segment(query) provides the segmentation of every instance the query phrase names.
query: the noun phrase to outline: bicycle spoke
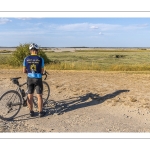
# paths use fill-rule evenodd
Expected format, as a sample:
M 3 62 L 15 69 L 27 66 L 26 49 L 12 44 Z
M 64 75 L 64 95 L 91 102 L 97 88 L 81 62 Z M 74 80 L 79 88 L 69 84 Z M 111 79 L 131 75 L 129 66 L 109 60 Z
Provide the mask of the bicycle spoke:
M 13 90 L 9 90 L 11 91 L 8 91 L 1 96 L 0 101 L 0 111 L 1 109 L 0 114 L 1 118 L 5 119 L 9 119 L 12 118 L 17 115 L 21 107 L 21 98 L 18 92 Z

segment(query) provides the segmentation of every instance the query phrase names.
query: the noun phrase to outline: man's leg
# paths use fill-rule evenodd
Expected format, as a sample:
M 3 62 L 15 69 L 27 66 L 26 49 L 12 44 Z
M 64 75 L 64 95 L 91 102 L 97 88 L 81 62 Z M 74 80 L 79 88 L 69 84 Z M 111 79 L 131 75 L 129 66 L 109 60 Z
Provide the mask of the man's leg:
M 27 78 L 27 83 L 28 93 L 27 104 L 30 111 L 30 116 L 33 117 L 34 116 L 33 105 L 33 100 L 34 88 L 33 79 L 31 78 Z
M 38 101 L 38 105 L 39 117 L 41 117 L 45 116 L 46 112 L 44 111 L 43 110 L 43 103 L 42 94 L 37 94 Z
M 41 78 L 39 79 L 38 80 L 36 88 L 37 96 L 38 102 L 38 106 L 39 116 L 42 117 L 47 113 L 43 111 L 43 98 L 42 100 L 43 86 L 42 79 Z
M 37 94 L 38 104 L 38 111 L 41 112 L 42 112 L 43 108 L 43 105 L 42 94 Z
M 28 94 L 28 98 L 27 102 L 30 112 L 33 111 L 33 94 Z

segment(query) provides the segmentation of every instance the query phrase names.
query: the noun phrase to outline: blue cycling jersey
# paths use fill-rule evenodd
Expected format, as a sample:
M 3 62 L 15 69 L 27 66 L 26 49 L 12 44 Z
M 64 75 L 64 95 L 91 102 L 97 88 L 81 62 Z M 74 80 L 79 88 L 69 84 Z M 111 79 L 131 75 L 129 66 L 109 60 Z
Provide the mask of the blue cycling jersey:
M 23 64 L 24 67 L 26 67 L 28 75 L 28 77 L 33 78 L 42 78 L 42 73 L 41 75 L 42 69 L 43 67 L 44 69 L 44 59 L 41 57 L 37 55 L 32 55 L 28 56 L 24 59 Z

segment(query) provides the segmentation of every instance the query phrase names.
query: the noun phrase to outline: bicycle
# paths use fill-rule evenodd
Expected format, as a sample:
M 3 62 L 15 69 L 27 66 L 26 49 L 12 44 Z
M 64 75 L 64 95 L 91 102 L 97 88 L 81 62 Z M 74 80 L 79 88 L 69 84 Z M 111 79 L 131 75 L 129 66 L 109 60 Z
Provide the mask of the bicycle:
M 17 85 L 17 89 L 15 90 L 10 90 L 2 94 L 2 96 L 0 98 L 0 119 L 5 120 L 10 120 L 14 118 L 19 112 L 21 108 L 22 107 L 26 107 L 27 105 L 27 100 L 28 90 L 25 91 L 22 87 L 23 86 L 27 84 L 27 82 L 20 84 L 18 80 L 22 77 L 17 77 L 15 78 L 11 78 L 9 79 L 13 82 L 12 83 Z M 43 100 L 43 106 L 45 106 L 50 95 L 50 88 L 47 82 L 43 81 L 43 92 L 42 96 Z M 37 100 L 36 96 L 34 96 L 33 101 L 34 107 L 38 108 L 37 107 Z M 48 72 L 45 71 L 42 75 L 42 76 L 45 75 L 44 81 L 45 80 L 46 80 Z

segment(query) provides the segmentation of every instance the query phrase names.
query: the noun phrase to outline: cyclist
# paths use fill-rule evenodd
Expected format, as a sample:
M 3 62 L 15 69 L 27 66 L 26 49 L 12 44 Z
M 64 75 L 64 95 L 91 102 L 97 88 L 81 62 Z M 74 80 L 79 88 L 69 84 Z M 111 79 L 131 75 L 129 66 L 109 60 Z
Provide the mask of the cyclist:
M 30 55 L 25 58 L 24 57 L 23 66 L 23 73 L 27 73 L 27 78 L 28 94 L 28 98 L 27 102 L 30 112 L 30 116 L 32 117 L 34 116 L 33 105 L 33 98 L 34 90 L 36 89 L 37 96 L 38 102 L 38 107 L 39 117 L 43 117 L 46 113 L 47 112 L 43 111 L 43 103 L 42 96 L 43 88 L 42 79 L 42 75 L 44 71 L 44 59 L 38 55 L 39 46 L 37 44 L 33 43 L 30 46 L 29 44 L 29 48 L 31 55 Z

